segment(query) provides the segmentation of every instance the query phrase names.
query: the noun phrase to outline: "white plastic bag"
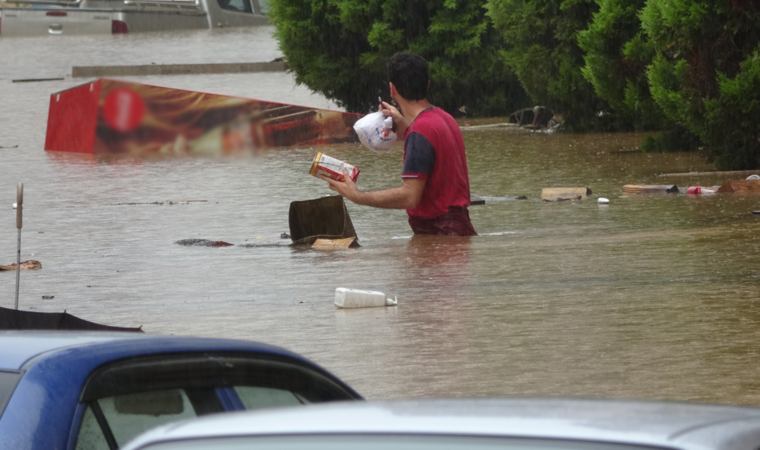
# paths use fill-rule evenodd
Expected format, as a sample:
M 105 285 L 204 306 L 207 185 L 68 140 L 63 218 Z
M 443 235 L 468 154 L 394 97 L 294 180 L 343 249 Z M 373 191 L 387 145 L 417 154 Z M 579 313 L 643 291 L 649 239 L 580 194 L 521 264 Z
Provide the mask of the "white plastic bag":
M 367 115 L 359 120 L 354 125 L 354 129 L 363 145 L 372 150 L 379 151 L 388 151 L 397 139 L 396 133 L 392 131 L 393 123 L 391 116 L 386 117 L 379 111 Z

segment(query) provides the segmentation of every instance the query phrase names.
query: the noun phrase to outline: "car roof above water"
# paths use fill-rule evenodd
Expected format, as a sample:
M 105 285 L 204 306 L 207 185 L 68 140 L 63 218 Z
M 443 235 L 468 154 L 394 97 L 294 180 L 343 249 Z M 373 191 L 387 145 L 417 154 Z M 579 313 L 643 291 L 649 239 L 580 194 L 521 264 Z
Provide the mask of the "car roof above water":
M 613 400 L 549 399 L 460 399 L 381 402 L 350 402 L 257 412 L 235 413 L 230 415 L 211 417 L 161 427 L 137 439 L 130 448 L 137 448 L 145 442 L 232 436 L 252 436 L 333 434 L 436 435 L 491 436 L 595 441 L 666 448 L 693 449 L 733 449 L 756 450 L 760 444 L 760 409 L 717 405 Z
M 120 354 L 124 356 L 159 352 L 163 349 L 167 351 L 208 351 L 216 348 L 231 351 L 248 351 L 270 353 L 304 359 L 299 356 L 280 348 L 260 343 L 227 339 L 163 336 L 132 332 L 70 331 L 0 331 L 0 370 L 20 370 L 29 360 L 46 355 L 53 355 L 63 351 L 85 351 L 96 346 L 100 349 L 104 359 L 108 359 L 108 347 L 118 348 Z

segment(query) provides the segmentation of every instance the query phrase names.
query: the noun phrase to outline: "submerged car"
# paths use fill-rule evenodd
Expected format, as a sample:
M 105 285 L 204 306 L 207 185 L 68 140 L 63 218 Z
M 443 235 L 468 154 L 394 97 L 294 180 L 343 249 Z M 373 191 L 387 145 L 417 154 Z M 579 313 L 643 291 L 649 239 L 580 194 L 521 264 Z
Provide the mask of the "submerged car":
M 124 450 L 235 450 L 261 448 L 272 450 L 362 449 L 427 450 L 503 449 L 526 450 L 710 450 L 756 450 L 760 444 L 760 409 L 699 404 L 596 400 L 534 399 L 505 399 L 501 400 L 433 400 L 386 402 L 355 402 L 213 416 L 160 427 L 141 436 L 126 446 Z
M 118 34 L 152 31 L 165 31 L 255 26 L 268 24 L 268 2 L 264 0 L 30 0 L 8 1 L 0 0 L 0 38 L 59 35 Z
M 144 431 L 165 423 L 214 413 L 343 400 L 359 400 L 361 396 L 333 375 L 305 358 L 284 349 L 260 343 L 238 340 L 147 335 L 138 333 L 98 332 L 0 332 L 0 449 L 58 449 L 63 450 L 116 449 Z

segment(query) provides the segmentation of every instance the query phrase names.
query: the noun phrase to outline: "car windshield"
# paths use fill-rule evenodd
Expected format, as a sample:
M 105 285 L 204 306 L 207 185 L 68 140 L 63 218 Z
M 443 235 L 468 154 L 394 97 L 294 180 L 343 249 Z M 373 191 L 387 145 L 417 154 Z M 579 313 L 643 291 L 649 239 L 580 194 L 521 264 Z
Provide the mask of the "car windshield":
M 375 435 L 359 434 L 357 435 L 317 435 L 287 436 L 237 437 L 175 441 L 143 446 L 140 450 L 244 450 L 255 449 L 278 450 L 407 450 L 489 450 L 493 449 L 520 450 L 651 450 L 655 447 L 624 445 L 600 442 L 547 439 L 520 439 L 500 437 L 421 435 Z

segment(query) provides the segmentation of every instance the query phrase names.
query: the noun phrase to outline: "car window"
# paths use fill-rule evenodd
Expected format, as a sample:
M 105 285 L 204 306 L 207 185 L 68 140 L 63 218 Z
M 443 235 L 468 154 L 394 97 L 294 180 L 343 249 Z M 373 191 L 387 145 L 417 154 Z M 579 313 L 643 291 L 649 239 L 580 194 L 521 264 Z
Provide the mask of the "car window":
M 286 435 L 282 436 L 237 437 L 207 439 L 180 440 L 143 446 L 139 450 L 246 450 L 254 449 L 281 450 L 458 450 L 613 450 L 654 450 L 654 447 L 649 447 L 598 442 L 557 440 L 553 439 L 528 439 L 501 437 L 477 436 L 406 435 Z
M 264 408 L 304 404 L 309 403 L 307 400 L 288 390 L 274 389 L 273 388 L 249 386 L 236 386 L 234 389 L 246 410 L 252 410 Z
M 169 422 L 196 417 L 197 415 L 186 393 L 182 390 L 167 390 L 154 392 L 122 395 L 98 400 L 99 405 L 107 422 L 113 433 L 117 445 L 121 446 L 137 435 L 149 429 Z
M 227 354 L 181 354 L 177 355 L 156 355 L 119 361 L 100 367 L 89 376 L 79 398 L 86 407 L 77 438 L 77 450 L 116 449 L 141 432 L 165 423 L 222 411 L 244 408 L 253 409 L 328 401 L 357 399 L 356 395 L 314 369 L 281 358 L 269 359 L 255 355 Z M 235 393 L 240 402 L 235 402 Z
M 76 450 L 109 450 L 109 445 L 99 425 L 91 408 L 87 407 L 80 426 L 79 434 L 77 439 Z
M 21 376 L 21 374 L 17 372 L 0 372 L 0 416 L 1 416 L 16 387 Z
M 88 404 L 80 428 L 76 450 L 108 450 L 110 440 L 116 448 L 121 446 L 144 431 L 169 422 L 192 418 L 211 412 L 217 412 L 222 410 L 215 399 L 211 400 L 212 391 L 205 396 L 196 392 L 190 392 L 180 389 L 166 390 L 127 394 L 94 400 Z
M 219 5 L 223 9 L 238 12 L 253 13 L 251 5 L 250 0 L 217 0 Z

